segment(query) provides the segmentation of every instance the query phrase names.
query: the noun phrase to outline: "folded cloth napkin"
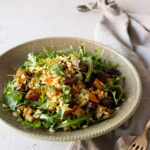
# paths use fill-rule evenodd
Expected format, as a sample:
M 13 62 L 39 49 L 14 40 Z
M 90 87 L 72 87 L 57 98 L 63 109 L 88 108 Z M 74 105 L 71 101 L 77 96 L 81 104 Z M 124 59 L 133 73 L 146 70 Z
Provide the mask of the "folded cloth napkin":
M 142 15 L 126 12 L 123 9 L 119 8 L 115 2 L 109 2 L 105 0 L 98 0 L 94 3 L 91 3 L 87 5 L 77 6 L 78 10 L 84 12 L 92 10 L 98 12 L 100 16 L 94 31 L 94 36 L 95 40 L 115 49 L 129 59 L 134 65 L 137 69 L 140 75 L 142 82 L 143 90 L 143 94 L 141 102 L 139 107 L 136 112 L 131 119 L 130 119 L 124 124 L 119 128 L 105 135 L 89 140 L 73 142 L 71 144 L 68 148 L 70 150 L 113 150 L 116 141 L 120 136 L 137 135 L 143 130 L 147 120 L 150 118 L 150 60 L 150 16 Z M 119 150 L 124 150 L 120 146 Z M 150 150 L 150 144 L 148 148 Z M 150 140 L 150 135 L 149 138 Z

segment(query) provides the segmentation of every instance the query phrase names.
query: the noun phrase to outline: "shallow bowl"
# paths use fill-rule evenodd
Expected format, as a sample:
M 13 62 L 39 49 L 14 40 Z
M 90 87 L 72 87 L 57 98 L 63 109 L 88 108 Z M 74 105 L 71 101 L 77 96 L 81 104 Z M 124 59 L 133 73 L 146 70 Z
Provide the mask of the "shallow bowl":
M 126 78 L 124 87 L 125 95 L 125 102 L 120 106 L 120 110 L 114 112 L 113 117 L 101 123 L 96 124 L 89 127 L 85 129 L 80 129 L 73 131 L 66 131 L 68 132 L 62 131 L 57 132 L 54 134 L 50 134 L 48 130 L 38 129 L 29 129 L 23 126 L 15 120 L 17 119 L 12 116 L 12 112 L 8 111 L 2 111 L 2 102 L 0 98 L 0 122 L 13 130 L 30 137 L 37 138 L 42 140 L 59 141 L 68 141 L 83 140 L 93 138 L 107 133 L 117 128 L 131 117 L 137 108 L 140 101 L 141 95 L 141 82 L 138 74 L 134 66 L 124 57 L 120 54 L 114 50 L 100 43 L 80 38 L 60 37 L 53 38 L 45 38 L 27 42 L 13 48 L 9 50 L 0 56 L 0 71 L 1 69 L 0 78 L 0 84 L 1 82 L 0 91 L 0 97 L 2 97 L 3 87 L 7 82 L 11 78 L 6 75 L 10 74 L 14 74 L 19 66 L 27 59 L 27 54 L 30 52 L 34 52 L 36 55 L 42 51 L 43 47 L 52 49 L 51 50 L 68 48 L 70 45 L 74 45 L 78 46 L 84 43 L 87 50 L 91 50 L 97 49 L 104 50 L 103 58 L 111 61 L 115 64 L 119 64 L 119 69 L 122 73 L 122 75 Z

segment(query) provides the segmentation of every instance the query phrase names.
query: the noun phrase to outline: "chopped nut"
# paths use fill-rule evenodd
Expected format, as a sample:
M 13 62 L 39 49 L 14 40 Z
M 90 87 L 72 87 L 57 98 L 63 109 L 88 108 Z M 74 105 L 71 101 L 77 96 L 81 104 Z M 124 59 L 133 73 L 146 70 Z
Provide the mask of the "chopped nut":
M 110 114 L 106 114 L 102 117 L 105 119 L 110 118 Z
M 5 104 L 2 104 L 3 109 L 4 108 L 8 108 L 9 107 Z
M 54 129 L 49 129 L 50 133 L 53 133 L 51 134 L 55 133 L 55 130 Z
M 108 92 L 105 92 L 104 95 L 105 98 L 109 97 L 108 96 Z
M 84 129 L 89 127 L 87 125 L 83 125 L 82 128 Z
M 63 127 L 64 131 L 68 131 L 68 128 L 64 128 Z
M 60 74 L 63 75 L 64 75 L 64 72 L 60 71 Z
M 119 108 L 121 107 L 116 107 L 115 109 L 116 111 L 121 109 Z
M 13 116 L 16 117 L 18 117 L 18 113 L 17 112 L 13 112 Z
M 71 92 L 68 90 L 66 90 L 65 93 L 67 95 Z
M 74 129 L 76 129 L 78 127 L 75 125 L 70 126 Z
M 32 107 L 28 107 L 24 109 L 24 113 L 22 114 L 26 117 L 24 118 L 30 122 L 33 122 L 34 119 L 31 115 L 33 111 L 31 108 Z
M 41 111 L 38 109 L 37 109 L 34 114 L 33 117 L 37 119 L 40 117 Z
M 109 114 L 109 113 L 105 111 L 104 114 Z
M 26 78 L 24 74 L 22 74 L 21 77 L 21 79 L 25 79 Z
M 123 98 L 120 100 L 123 102 L 126 100 Z

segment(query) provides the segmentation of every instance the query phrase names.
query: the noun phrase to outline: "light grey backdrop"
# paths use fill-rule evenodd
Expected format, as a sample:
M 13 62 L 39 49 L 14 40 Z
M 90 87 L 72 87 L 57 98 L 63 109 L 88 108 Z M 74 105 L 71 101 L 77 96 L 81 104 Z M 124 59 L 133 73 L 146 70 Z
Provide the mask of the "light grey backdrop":
M 0 53 L 1 53 L 12 47 L 29 40 L 46 37 L 55 36 L 67 36 L 80 37 L 89 39 L 93 39 L 93 29 L 95 25 L 98 18 L 98 13 L 80 13 L 76 11 L 75 7 L 79 4 L 84 4 L 93 0 L 12 0 L 0 0 Z M 12 131 L 0 125 L 0 150 L 44 150 L 66 150 L 68 143 L 61 143 L 37 140 L 28 138 L 21 135 L 18 135 Z M 150 0 L 117 0 L 120 6 L 128 10 L 144 14 L 150 14 L 150 10 L 149 8 L 150 4 Z

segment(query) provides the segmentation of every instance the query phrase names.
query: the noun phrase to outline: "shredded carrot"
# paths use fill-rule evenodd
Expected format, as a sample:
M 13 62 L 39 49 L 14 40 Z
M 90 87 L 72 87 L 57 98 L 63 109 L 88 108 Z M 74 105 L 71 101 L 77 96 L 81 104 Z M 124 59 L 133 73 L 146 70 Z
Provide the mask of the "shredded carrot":
M 18 107 L 17 106 L 17 110 L 22 110 L 27 106 L 23 105 Z
M 23 83 L 22 82 L 20 78 L 19 78 L 15 81 L 19 84 Z
M 41 88 L 37 88 L 36 90 L 40 95 L 41 93 Z
M 78 109 L 78 105 L 76 105 L 74 104 L 72 108 L 74 112 L 76 109 Z
M 77 55 L 78 59 L 80 56 L 78 53 Z
M 97 89 L 97 91 L 96 91 L 98 95 L 101 95 L 101 89 Z
M 87 112 L 83 109 L 79 107 L 73 112 L 73 115 L 78 116 L 84 116 L 86 113 Z
M 105 86 L 100 80 L 96 78 L 93 83 L 95 87 L 99 89 L 103 89 Z
M 52 78 L 50 77 L 48 77 L 44 80 L 49 84 L 53 83 L 52 82 Z
M 54 59 L 56 60 L 57 63 L 60 59 L 61 58 L 59 58 Z
M 79 92 L 74 88 L 71 89 L 74 94 L 77 94 Z
M 96 95 L 90 92 L 89 93 L 89 100 L 95 103 L 99 103 L 99 101 L 96 96 Z
M 111 78 L 107 78 L 107 82 L 113 81 L 115 79 Z
M 72 110 L 67 111 L 64 113 L 64 117 L 65 116 L 72 114 L 74 111 L 75 113 L 78 108 L 79 110 L 79 105 L 78 107 L 75 103 L 72 108 Z
M 70 111 L 66 111 L 64 114 L 64 116 L 72 115 L 70 114 L 74 111 L 72 110 L 68 110 Z
M 25 110 L 24 108 L 23 115 L 24 117 L 28 111 L 31 107 L 28 106 Z
M 58 89 L 56 89 L 56 94 L 57 96 L 60 92 L 60 90 Z
M 23 73 L 18 70 L 16 74 L 16 76 L 20 78 L 22 74 Z

